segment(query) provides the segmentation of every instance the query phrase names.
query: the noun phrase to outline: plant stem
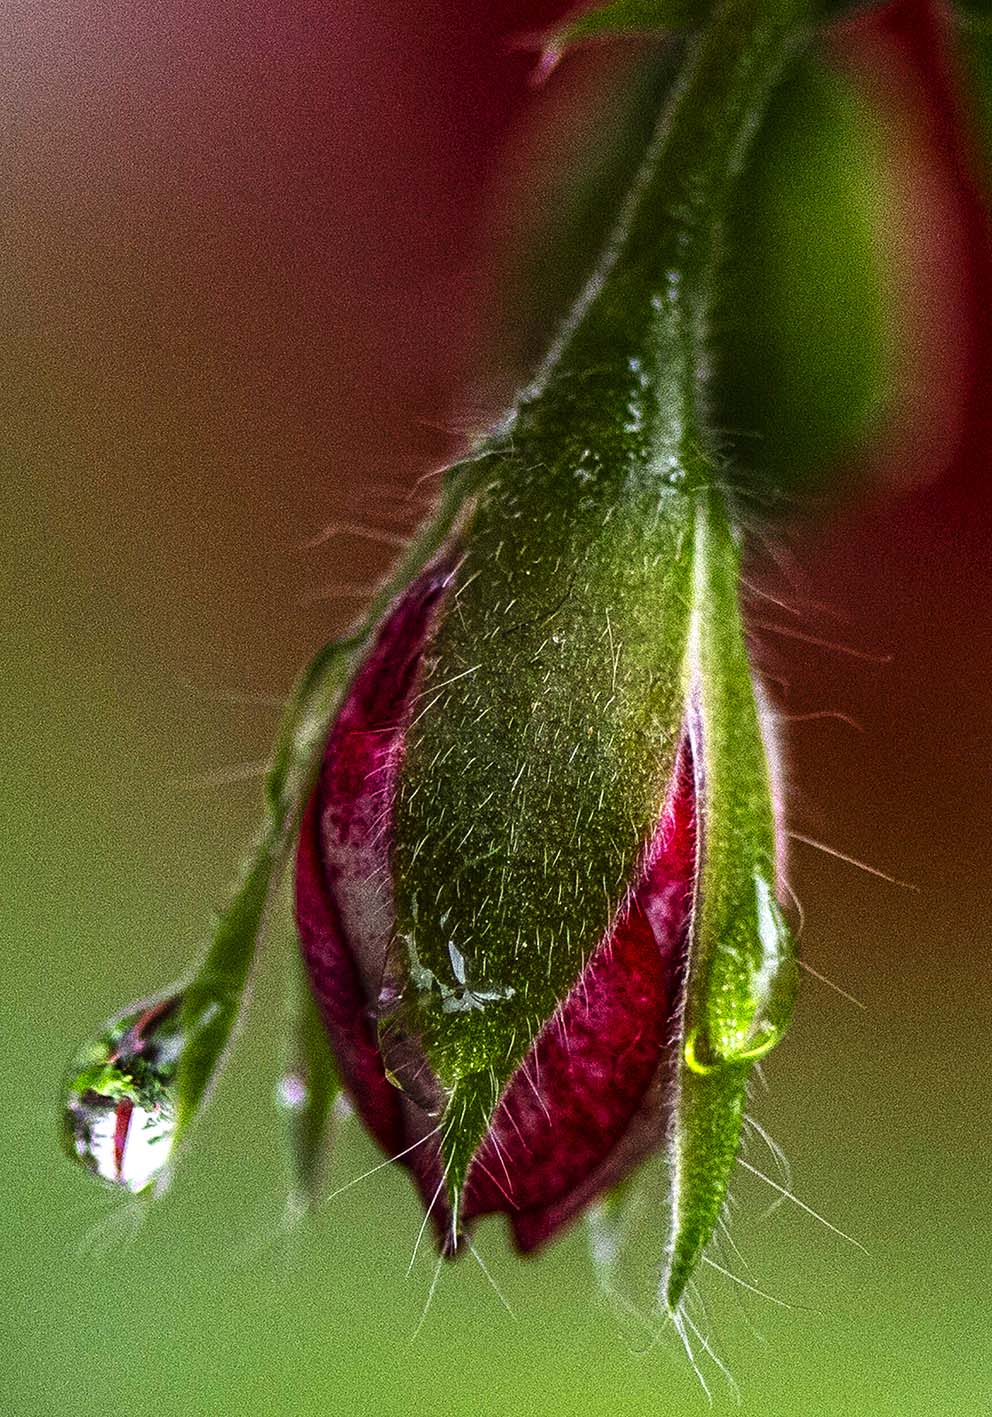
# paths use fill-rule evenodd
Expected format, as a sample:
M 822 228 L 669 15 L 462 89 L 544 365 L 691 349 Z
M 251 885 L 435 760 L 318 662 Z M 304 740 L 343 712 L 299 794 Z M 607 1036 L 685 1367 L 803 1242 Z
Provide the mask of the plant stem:
M 636 359 L 648 338 L 655 344 L 665 388 L 666 432 L 686 461 L 698 460 L 699 444 L 706 444 L 712 320 L 717 301 L 725 227 L 746 157 L 777 80 L 802 39 L 810 0 L 726 0 L 688 46 L 681 78 L 669 100 L 604 260 L 582 295 L 535 380 L 521 401 L 521 412 L 592 370 L 613 362 L 624 352 Z

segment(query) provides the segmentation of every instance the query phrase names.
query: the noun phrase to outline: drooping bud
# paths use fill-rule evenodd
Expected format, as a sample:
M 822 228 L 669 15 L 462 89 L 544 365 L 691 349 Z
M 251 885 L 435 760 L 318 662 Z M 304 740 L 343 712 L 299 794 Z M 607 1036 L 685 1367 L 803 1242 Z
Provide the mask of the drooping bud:
M 781 61 L 791 20 L 744 3 L 723 8 L 660 135 L 606 271 L 590 288 L 534 386 L 521 399 L 507 434 L 489 445 L 491 473 L 461 536 L 461 560 L 421 665 L 417 709 L 403 738 L 391 858 L 398 941 L 406 959 L 405 1033 L 416 1040 L 439 1091 L 445 1183 L 456 1215 L 469 1170 L 506 1087 L 635 892 L 672 783 L 678 744 L 688 734 L 698 773 L 726 747 L 699 740 L 700 715 L 723 714 L 716 692 L 749 702 L 753 749 L 734 792 L 748 802 L 759 789 L 754 757 L 765 763 L 736 605 L 736 563 L 720 578 L 712 571 L 712 539 L 698 535 L 700 508 L 721 506 L 720 467 L 706 425 L 705 351 L 723 206 L 755 123 L 738 101 L 743 90 L 770 82 Z M 697 875 L 692 957 L 718 994 L 731 953 L 746 973 L 759 946 L 713 951 L 712 930 L 752 931 L 780 932 L 766 767 L 764 809 L 716 834 Z M 762 1024 L 728 1014 L 713 1000 L 700 1010 L 696 985 L 693 1045 L 738 1059 L 771 1044 L 782 1006 L 770 999 Z M 718 773 L 712 810 L 697 781 L 696 808 L 725 823 Z M 685 678 L 702 636 L 705 662 L 691 688 Z M 720 635 L 711 628 L 731 606 L 734 618 Z M 710 667 L 733 649 L 733 662 Z
M 737 0 L 716 20 L 664 125 L 602 276 L 596 279 L 513 417 L 474 455 L 479 477 L 434 561 L 391 605 L 337 715 L 302 831 L 297 867 L 297 916 L 310 975 L 347 1089 L 380 1145 L 411 1168 L 444 1248 L 453 1253 L 478 1215 L 506 1210 L 521 1249 L 533 1249 L 663 1147 L 672 1156 L 671 1226 L 662 1300 L 673 1311 L 719 1215 L 737 1148 L 749 1069 L 786 1027 L 795 980 L 791 941 L 777 902 L 776 804 L 737 600 L 738 556 L 707 421 L 705 354 L 722 213 L 756 117 L 789 42 L 791 16 Z
M 479 521 L 463 526 L 454 547 L 396 601 L 348 692 L 328 740 L 320 779 L 305 820 L 297 866 L 297 916 L 310 975 L 347 1088 L 381 1146 L 411 1168 L 445 1246 L 457 1250 L 463 1227 L 490 1210 L 506 1210 L 523 1250 L 542 1243 L 651 1154 L 667 1147 L 672 1161 L 671 1229 L 663 1300 L 673 1310 L 718 1217 L 736 1154 L 750 1066 L 773 1046 L 787 1024 L 796 979 L 792 942 L 777 902 L 777 815 L 758 700 L 737 603 L 738 549 L 718 495 L 703 485 L 668 487 L 651 528 L 680 527 L 648 603 L 659 613 L 640 643 L 660 659 L 646 671 L 621 655 L 639 621 L 613 586 L 598 638 L 590 632 L 573 656 L 577 605 L 589 615 L 589 577 L 548 616 L 523 603 L 505 670 L 468 693 L 485 660 L 465 587 L 492 580 L 492 560 L 471 555 Z M 475 665 L 441 673 L 449 643 L 476 651 Z M 640 687 L 653 712 L 621 717 Z M 670 713 L 668 736 L 660 734 L 659 702 Z M 543 712 L 538 686 L 553 692 Z

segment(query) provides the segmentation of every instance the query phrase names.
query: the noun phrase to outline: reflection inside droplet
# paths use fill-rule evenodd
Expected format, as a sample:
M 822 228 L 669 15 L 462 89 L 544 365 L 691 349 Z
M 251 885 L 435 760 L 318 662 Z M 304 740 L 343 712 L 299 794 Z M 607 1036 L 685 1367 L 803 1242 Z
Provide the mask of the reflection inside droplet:
M 701 1075 L 711 1074 L 723 1068 L 756 1062 L 766 1055 L 780 1040 L 785 1030 L 762 1021 L 749 1035 L 746 1042 L 716 1050 L 706 1040 L 701 1029 L 694 1029 L 687 1035 L 684 1046 L 684 1059 L 691 1071 Z
M 176 1080 L 182 1046 L 179 1018 L 181 994 L 135 1006 L 111 1021 L 100 1035 L 81 1050 L 71 1068 L 66 1086 L 63 1115 L 64 1137 L 67 1153 L 103 1180 L 134 1193 L 144 1191 L 162 1176 L 170 1157 L 176 1132 Z

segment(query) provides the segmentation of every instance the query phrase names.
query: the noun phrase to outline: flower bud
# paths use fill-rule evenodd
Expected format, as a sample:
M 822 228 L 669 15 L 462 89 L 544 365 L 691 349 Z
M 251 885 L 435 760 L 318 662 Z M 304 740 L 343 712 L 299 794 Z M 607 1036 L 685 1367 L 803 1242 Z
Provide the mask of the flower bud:
M 726 0 L 693 46 L 609 252 L 534 381 L 504 422 L 446 480 L 440 505 L 359 627 L 313 659 L 287 705 L 266 781 L 266 815 L 230 901 L 216 916 L 202 959 L 182 986 L 118 1016 L 77 1061 L 64 1089 L 69 1152 L 103 1178 L 132 1191 L 163 1188 L 173 1152 L 204 1105 L 229 1049 L 278 877 L 297 832 L 296 914 L 310 986 L 335 1057 L 328 1058 L 311 1009 L 294 1007 L 295 1043 L 282 1095 L 294 1159 L 294 1212 L 316 1199 L 339 1084 L 384 1152 L 411 1169 L 443 1252 L 455 1254 L 480 1215 L 506 1213 L 519 1249 L 533 1251 L 599 1198 L 615 1195 L 647 1157 L 663 1150 L 670 1160 L 670 1229 L 661 1300 L 677 1319 L 685 1286 L 717 1222 L 738 1148 L 749 1069 L 784 1032 L 796 983 L 792 943 L 776 899 L 780 836 L 760 703 L 738 608 L 739 551 L 717 439 L 709 429 L 709 339 L 725 217 L 745 155 L 805 8 L 801 0 Z
M 443 1248 L 453 1253 L 478 1215 L 505 1211 L 522 1250 L 532 1249 L 663 1148 L 671 1160 L 671 1230 L 661 1298 L 674 1311 L 722 1208 L 739 1140 L 749 1070 L 787 1026 L 796 979 L 792 943 L 776 900 L 778 837 L 768 750 L 738 607 L 739 553 L 708 415 L 707 344 L 725 208 L 759 113 L 791 42 L 798 4 L 735 0 L 720 10 L 659 133 L 603 273 L 592 282 L 538 376 L 509 419 L 474 451 L 470 489 L 430 565 L 391 604 L 337 711 L 300 839 L 295 899 L 305 958 L 345 1087 L 378 1143 L 412 1170 Z
M 297 867 L 297 918 L 310 977 L 344 1080 L 366 1125 L 385 1150 L 411 1168 L 445 1248 L 457 1250 L 463 1228 L 484 1212 L 505 1211 L 521 1250 L 537 1247 L 652 1153 L 668 1146 L 675 1166 L 672 1252 L 673 1306 L 716 1220 L 738 1141 L 746 1073 L 785 1028 L 794 984 L 791 943 L 775 899 L 775 825 L 764 743 L 736 605 L 736 546 L 712 494 L 680 485 L 649 488 L 653 507 L 607 514 L 590 477 L 571 507 L 547 479 L 528 488 L 509 459 L 451 545 L 391 608 L 337 715 L 302 830 Z

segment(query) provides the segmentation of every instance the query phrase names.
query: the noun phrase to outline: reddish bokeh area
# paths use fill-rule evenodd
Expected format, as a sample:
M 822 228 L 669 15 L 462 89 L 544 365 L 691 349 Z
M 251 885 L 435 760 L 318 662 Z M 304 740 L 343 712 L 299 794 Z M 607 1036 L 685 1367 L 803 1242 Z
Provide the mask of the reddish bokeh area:
M 624 47 L 592 46 L 535 97 L 535 55 L 515 42 L 559 17 L 565 5 L 469 0 L 453 14 L 442 1 L 357 6 L 106 8 L 17 0 L 8 15 L 5 71 L 14 142 L 8 242 L 13 317 L 27 363 L 63 407 L 82 463 L 112 440 L 141 449 L 142 433 L 169 409 L 176 424 L 201 422 L 210 441 L 228 438 L 247 453 L 244 481 L 279 480 L 285 498 L 304 502 L 319 478 L 325 488 L 382 474 L 400 483 L 453 448 L 495 409 L 474 402 L 473 389 L 486 386 L 486 326 L 495 300 L 487 282 L 508 234 L 491 196 L 526 127 L 540 128 L 542 109 L 566 124 L 572 107 L 624 80 Z M 906 355 L 902 415 L 888 433 L 901 483 L 930 480 L 989 430 L 975 422 L 978 384 L 988 360 L 988 232 L 976 191 L 987 175 L 969 133 L 967 102 L 956 95 L 949 26 L 929 0 L 903 0 L 837 27 L 832 51 L 877 107 L 903 219 L 892 224 L 893 279 L 904 308 Z M 150 407 L 133 408 L 136 370 Z M 392 466 L 375 469 L 389 436 Z M 104 426 L 92 426 L 95 403 L 106 409 Z M 923 480 L 910 462 L 933 470 Z

